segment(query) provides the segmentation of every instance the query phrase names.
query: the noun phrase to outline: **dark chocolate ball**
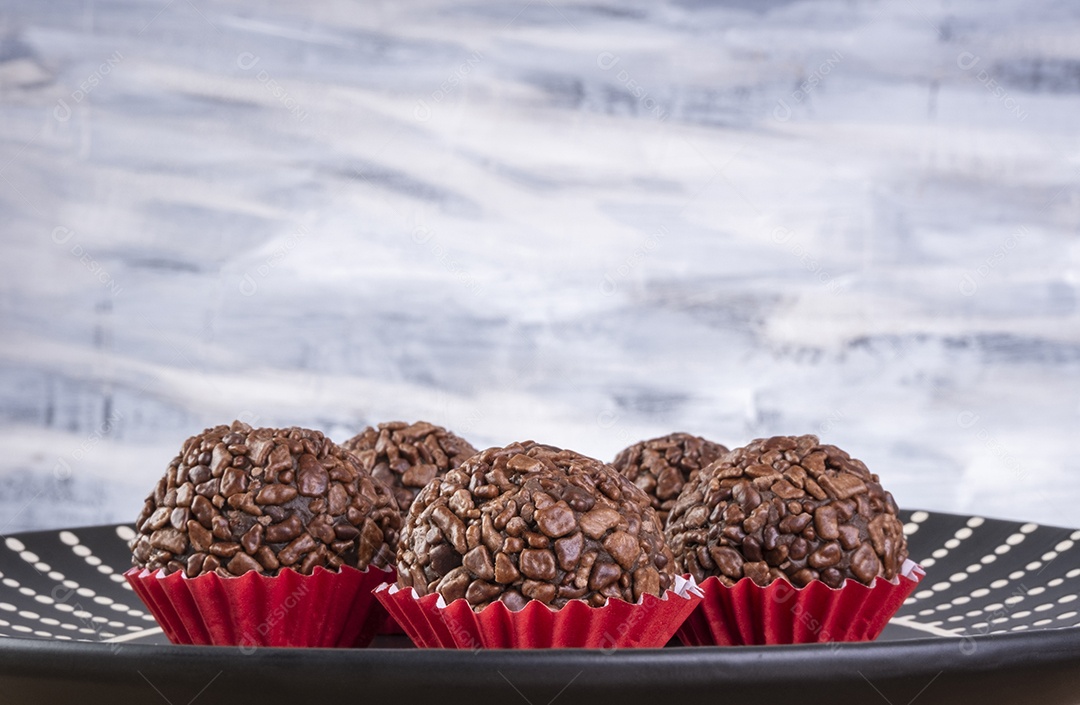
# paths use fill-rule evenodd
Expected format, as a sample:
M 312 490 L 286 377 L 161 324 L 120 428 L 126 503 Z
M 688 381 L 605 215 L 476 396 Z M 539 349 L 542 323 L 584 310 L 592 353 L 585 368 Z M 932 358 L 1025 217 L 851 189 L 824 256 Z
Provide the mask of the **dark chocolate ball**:
M 626 448 L 618 454 L 611 465 L 647 494 L 663 526 L 685 483 L 695 480 L 699 471 L 729 451 L 725 446 L 688 433 L 673 433 L 668 435 L 639 442 Z
M 273 576 L 287 567 L 308 575 L 317 565 L 332 570 L 344 565 L 364 570 L 369 565 L 384 569 L 392 564 L 402 520 L 391 490 L 360 468 L 356 458 L 315 430 L 254 428 L 237 421 L 230 426 L 217 426 L 187 440 L 149 497 L 136 523 L 137 536 L 132 541 L 133 565 L 151 570 L 183 571 L 190 577 L 212 572 L 227 577 L 254 571 Z
M 876 577 L 891 579 L 899 574 L 907 555 L 906 540 L 893 496 L 882 488 L 878 476 L 836 446 L 821 444 L 815 435 L 759 439 L 728 454 L 705 468 L 694 483 L 688 484 L 670 514 L 666 533 L 680 571 L 688 572 L 699 582 L 713 575 L 729 586 L 746 576 L 762 587 L 781 577 L 800 587 L 819 579 L 834 589 L 850 578 L 867 585 Z
M 412 424 L 401 422 L 382 423 L 376 427 L 369 427 L 344 443 L 343 447 L 357 456 L 363 468 L 392 489 L 402 514 L 406 515 L 416 495 L 434 478 L 440 476 L 477 452 L 471 444 L 442 427 L 420 421 Z
M 530 599 L 558 608 L 578 598 L 598 607 L 612 597 L 635 603 L 644 593 L 659 596 L 674 583 L 673 560 L 655 513 L 644 494 L 609 465 L 577 453 L 531 442 L 484 450 L 423 489 L 414 502 L 402 532 L 397 561 L 400 585 L 413 587 L 420 596 L 438 591 L 448 603 L 464 597 L 476 611 L 500 599 L 510 610 L 522 609 Z

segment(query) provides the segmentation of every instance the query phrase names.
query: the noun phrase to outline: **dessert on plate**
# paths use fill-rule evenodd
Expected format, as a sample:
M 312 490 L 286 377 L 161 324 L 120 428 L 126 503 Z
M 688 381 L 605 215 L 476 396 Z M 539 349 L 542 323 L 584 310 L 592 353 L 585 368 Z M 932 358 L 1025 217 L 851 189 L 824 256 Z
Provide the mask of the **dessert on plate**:
M 578 453 L 528 441 L 482 451 L 424 488 L 412 504 L 398 547 L 398 586 L 379 588 L 378 596 L 417 645 L 511 647 L 664 645 L 696 602 L 696 595 L 674 574 L 674 562 L 647 496 L 608 465 Z
M 697 579 L 706 597 L 679 634 L 685 643 L 789 643 L 796 641 L 860 640 L 875 638 L 921 577 L 921 570 L 907 559 L 907 546 L 895 501 L 865 464 L 833 445 L 822 444 L 815 435 L 761 438 L 716 460 L 685 487 L 669 516 L 666 534 L 678 568 Z M 773 599 L 761 599 L 762 589 Z
M 254 428 L 235 421 L 229 426 L 216 426 L 188 439 L 146 500 L 131 544 L 134 567 L 126 577 L 174 642 L 187 643 L 350 646 L 369 638 L 385 615 L 367 596 L 376 584 L 393 579 L 392 564 L 402 520 L 392 491 L 361 468 L 355 457 L 317 431 L 299 428 Z

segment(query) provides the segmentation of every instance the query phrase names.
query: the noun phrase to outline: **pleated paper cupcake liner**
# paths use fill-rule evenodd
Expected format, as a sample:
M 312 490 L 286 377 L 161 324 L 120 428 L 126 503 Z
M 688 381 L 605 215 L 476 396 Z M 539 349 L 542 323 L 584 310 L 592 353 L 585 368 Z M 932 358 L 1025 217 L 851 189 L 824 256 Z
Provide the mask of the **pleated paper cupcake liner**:
M 817 580 L 800 589 L 783 580 L 777 580 L 766 587 L 759 586 L 747 577 L 729 588 L 712 576 L 701 583 L 704 598 L 678 631 L 678 636 L 684 645 L 759 645 L 871 641 L 878 637 L 888 622 L 926 574 L 921 567 L 909 560 L 904 564 L 898 577 L 891 581 L 877 578 L 868 586 L 849 579 L 837 590 Z
M 422 648 L 449 648 L 468 649 L 491 648 L 586 648 L 610 650 L 622 648 L 661 648 L 668 642 L 702 598 L 695 582 L 679 577 L 674 588 L 660 597 L 645 595 L 635 604 L 612 598 L 602 607 L 591 607 L 585 601 L 575 600 L 556 610 L 538 601 L 531 601 L 520 611 L 512 612 L 501 602 L 492 603 L 477 613 L 464 598 L 446 605 L 441 595 L 434 593 L 419 598 L 413 589 L 386 584 L 376 588 L 375 595 L 415 644 Z
M 243 648 L 266 647 L 362 647 L 368 645 L 386 618 L 386 612 L 371 593 L 374 588 L 393 579 L 393 573 L 371 567 L 365 571 L 344 567 L 335 572 L 317 566 L 311 575 L 303 575 L 287 568 L 272 578 L 253 571 L 238 577 L 223 577 L 212 573 L 188 579 L 181 571 L 167 575 L 134 567 L 124 574 L 134 591 L 146 605 L 170 640 L 176 644 L 229 645 Z

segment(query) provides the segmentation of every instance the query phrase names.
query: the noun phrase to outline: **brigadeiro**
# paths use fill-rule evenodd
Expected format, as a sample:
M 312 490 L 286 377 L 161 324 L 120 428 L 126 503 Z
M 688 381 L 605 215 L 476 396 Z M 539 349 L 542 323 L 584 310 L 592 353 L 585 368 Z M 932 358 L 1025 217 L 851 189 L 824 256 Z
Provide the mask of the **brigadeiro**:
M 403 529 L 397 557 L 398 585 L 380 587 L 375 593 L 418 646 L 465 647 L 575 647 L 664 646 L 700 597 L 693 586 L 674 574 L 674 562 L 647 496 L 608 465 L 579 453 L 529 441 L 483 451 L 425 487 L 415 499 Z
M 729 451 L 725 446 L 687 433 L 679 432 L 639 442 L 621 451 L 612 463 L 615 468 L 648 495 L 662 526 L 686 483 L 695 480 L 699 471 Z
M 910 561 L 896 502 L 865 464 L 833 445 L 822 444 L 814 435 L 761 438 L 714 461 L 686 486 L 670 513 L 666 533 L 679 570 L 691 574 L 701 585 L 706 597 L 678 634 L 688 644 L 751 644 L 873 640 L 923 576 L 920 568 Z
M 419 491 L 435 478 L 443 475 L 449 470 L 477 452 L 471 444 L 443 427 L 423 421 L 412 423 L 394 421 L 368 427 L 341 445 L 356 456 L 362 467 L 393 490 L 403 520 Z M 390 617 L 381 630 L 380 634 L 400 634 L 404 632 Z
M 423 487 L 477 452 L 471 444 L 443 427 L 422 421 L 411 424 L 397 421 L 379 424 L 375 427 L 368 427 L 342 445 L 359 459 L 361 466 L 373 476 L 392 488 L 402 515 L 406 515 L 414 499 Z
M 362 469 L 355 457 L 317 431 L 299 428 L 253 428 L 238 421 L 229 426 L 217 426 L 187 440 L 147 499 L 136 524 L 137 536 L 131 541 L 134 568 L 125 575 L 174 643 L 251 646 L 365 646 L 386 615 L 369 594 L 376 585 L 393 579 L 392 564 L 402 520 L 391 489 Z

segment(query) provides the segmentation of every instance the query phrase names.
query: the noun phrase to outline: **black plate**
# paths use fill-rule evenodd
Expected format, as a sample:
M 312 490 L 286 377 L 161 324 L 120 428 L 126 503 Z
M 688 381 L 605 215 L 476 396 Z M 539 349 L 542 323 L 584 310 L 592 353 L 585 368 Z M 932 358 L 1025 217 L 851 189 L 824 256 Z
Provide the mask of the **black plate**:
M 287 703 L 422 702 L 493 702 L 546 705 L 607 700 L 640 704 L 674 697 L 743 702 L 930 704 L 955 702 L 1068 704 L 1080 703 L 1080 531 L 948 514 L 905 511 L 911 555 L 927 569 L 927 577 L 876 643 L 724 648 L 670 648 L 659 650 L 448 651 L 411 649 L 399 638 L 384 638 L 367 650 L 257 649 L 170 646 L 121 576 L 130 561 L 124 538 L 131 535 L 130 526 L 110 526 L 12 535 L 0 549 L 0 638 L 0 703 L 197 703 L 230 702 Z

